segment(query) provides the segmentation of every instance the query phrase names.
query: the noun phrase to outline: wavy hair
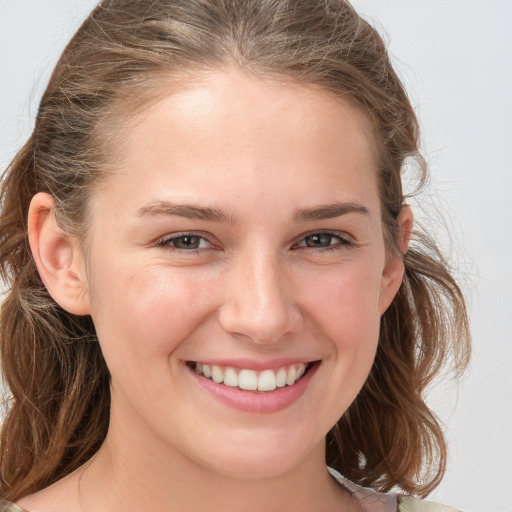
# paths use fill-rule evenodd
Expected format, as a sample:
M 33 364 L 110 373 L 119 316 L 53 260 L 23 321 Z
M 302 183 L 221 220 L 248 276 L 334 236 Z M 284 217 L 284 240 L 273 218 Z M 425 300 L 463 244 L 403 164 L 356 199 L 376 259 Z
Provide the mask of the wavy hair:
M 91 318 L 75 316 L 63 310 L 51 299 L 37 272 L 27 244 L 27 214 L 31 198 L 41 190 L 54 196 L 57 218 L 66 232 L 85 236 L 87 205 L 95 187 L 116 167 L 111 158 L 115 133 L 112 124 L 161 95 L 168 83 L 192 80 L 195 73 L 233 66 L 252 76 L 314 85 L 357 104 L 372 119 L 378 155 L 378 174 L 384 234 L 389 252 L 394 250 L 396 218 L 405 201 L 401 180 L 405 161 L 414 157 L 421 168 L 420 188 L 427 178 L 426 165 L 418 150 L 418 123 L 406 93 L 391 64 L 384 43 L 373 27 L 356 13 L 348 1 L 339 0 L 104 0 L 94 9 L 63 52 L 42 98 L 32 135 L 10 164 L 2 181 L 0 223 L 0 272 L 7 286 L 0 319 L 0 337 L 2 369 L 9 392 L 0 440 L 0 495 L 13 501 L 55 482 L 87 461 L 101 445 L 108 429 L 110 400 L 109 373 L 102 356 Z M 445 469 L 446 448 L 441 426 L 424 401 L 425 388 L 449 360 L 461 372 L 469 356 L 468 322 L 463 296 L 434 240 L 417 231 L 404 258 L 405 274 L 400 291 L 382 318 L 377 355 L 368 380 L 352 405 L 328 434 L 326 462 L 357 483 L 385 490 L 396 486 L 408 493 L 427 495 L 439 482 Z

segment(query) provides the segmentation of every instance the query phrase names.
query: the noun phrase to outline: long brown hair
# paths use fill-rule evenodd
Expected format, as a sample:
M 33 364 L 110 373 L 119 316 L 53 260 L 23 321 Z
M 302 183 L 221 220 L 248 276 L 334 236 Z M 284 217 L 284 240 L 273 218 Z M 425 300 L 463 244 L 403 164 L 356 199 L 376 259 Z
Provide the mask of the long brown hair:
M 108 370 L 102 357 L 91 318 L 69 315 L 52 300 L 40 279 L 27 245 L 27 213 L 31 197 L 41 190 L 55 197 L 56 215 L 65 231 L 83 236 L 86 232 L 86 214 L 89 197 L 100 180 L 116 169 L 111 157 L 116 136 L 111 120 L 130 113 L 163 92 L 163 82 L 179 81 L 184 75 L 231 65 L 252 75 L 312 84 L 356 103 L 372 118 L 379 157 L 378 171 L 384 231 L 389 251 L 394 251 L 396 218 L 405 201 L 400 174 L 407 158 L 415 158 L 421 170 L 420 184 L 426 181 L 426 165 L 418 151 L 418 127 L 414 112 L 378 33 L 344 0 L 153 0 L 149 2 L 126 0 L 105 0 L 98 5 L 68 45 L 56 67 L 40 105 L 32 135 L 5 172 L 1 194 L 0 239 L 0 270 L 8 289 L 1 311 L 0 335 L 2 368 L 10 394 L 0 440 L 1 473 L 0 494 L 11 501 L 51 484 L 83 464 L 100 446 L 108 430 L 110 398 Z M 328 436 L 326 462 L 357 483 L 387 490 L 396 486 L 409 493 L 425 495 L 439 483 L 445 469 L 446 447 L 440 424 L 424 402 L 424 390 L 449 359 L 462 371 L 470 352 L 465 304 L 460 290 L 434 241 L 416 231 L 405 259 L 405 276 L 400 291 L 382 318 L 379 347 L 371 373 L 359 395 Z

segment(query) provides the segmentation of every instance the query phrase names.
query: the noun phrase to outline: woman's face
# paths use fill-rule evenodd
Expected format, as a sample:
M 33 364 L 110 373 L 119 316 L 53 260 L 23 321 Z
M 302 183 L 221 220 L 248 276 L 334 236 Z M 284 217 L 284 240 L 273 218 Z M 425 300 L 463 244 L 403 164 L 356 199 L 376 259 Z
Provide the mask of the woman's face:
M 111 435 L 128 445 L 134 440 L 152 455 L 181 457 L 222 474 L 271 475 L 285 472 L 311 456 L 323 458 L 324 436 L 356 397 L 371 368 L 377 345 L 380 318 L 400 284 L 402 264 L 385 256 L 374 153 L 369 120 L 353 105 L 306 86 L 262 83 L 232 72 L 218 72 L 194 86 L 163 98 L 129 123 L 124 144 L 117 150 L 119 171 L 92 196 L 88 283 L 90 311 L 112 378 Z

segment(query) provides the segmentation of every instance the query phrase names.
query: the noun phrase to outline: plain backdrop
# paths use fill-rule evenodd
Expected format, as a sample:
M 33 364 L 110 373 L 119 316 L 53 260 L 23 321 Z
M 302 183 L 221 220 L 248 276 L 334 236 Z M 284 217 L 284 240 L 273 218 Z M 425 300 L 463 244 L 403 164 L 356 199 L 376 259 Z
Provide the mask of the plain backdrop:
M 391 54 L 420 117 L 424 153 L 430 165 L 433 186 L 419 202 L 422 208 L 416 212 L 419 218 L 436 217 L 439 210 L 443 212 L 451 234 L 441 239 L 462 273 L 463 285 L 469 299 L 474 345 L 474 355 L 470 370 L 459 386 L 447 377 L 430 392 L 429 399 L 444 422 L 450 445 L 450 460 L 446 478 L 430 498 L 467 511 L 482 512 L 512 512 L 512 502 L 512 214 L 512 0 L 354 0 L 354 6 L 377 26 L 389 44 Z M 91 0 L 0 0 L 0 170 L 4 168 L 30 133 L 40 97 L 55 63 L 66 43 L 95 3 Z

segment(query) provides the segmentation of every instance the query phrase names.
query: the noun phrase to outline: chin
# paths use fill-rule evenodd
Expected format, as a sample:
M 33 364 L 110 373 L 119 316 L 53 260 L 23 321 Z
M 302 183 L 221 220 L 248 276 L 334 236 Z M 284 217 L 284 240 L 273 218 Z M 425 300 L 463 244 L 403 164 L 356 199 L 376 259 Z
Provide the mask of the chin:
M 274 478 L 287 473 L 291 471 L 299 465 L 300 460 L 284 457 L 276 457 L 275 455 L 265 458 L 251 459 L 247 457 L 236 456 L 218 461 L 215 465 L 209 465 L 208 469 L 222 476 L 234 478 L 261 479 L 266 478 Z
M 325 448 L 323 440 L 314 444 L 305 440 L 303 436 L 290 436 L 289 431 L 282 435 L 258 434 L 249 432 L 246 436 L 247 439 L 242 439 L 238 443 L 234 438 L 225 450 L 221 450 L 220 443 L 206 451 L 202 451 L 201 464 L 208 469 L 224 476 L 240 478 L 270 478 L 285 474 L 300 466 L 302 461 L 310 457 L 319 450 L 323 461 Z M 208 453 L 207 463 L 205 460 L 204 453 Z

